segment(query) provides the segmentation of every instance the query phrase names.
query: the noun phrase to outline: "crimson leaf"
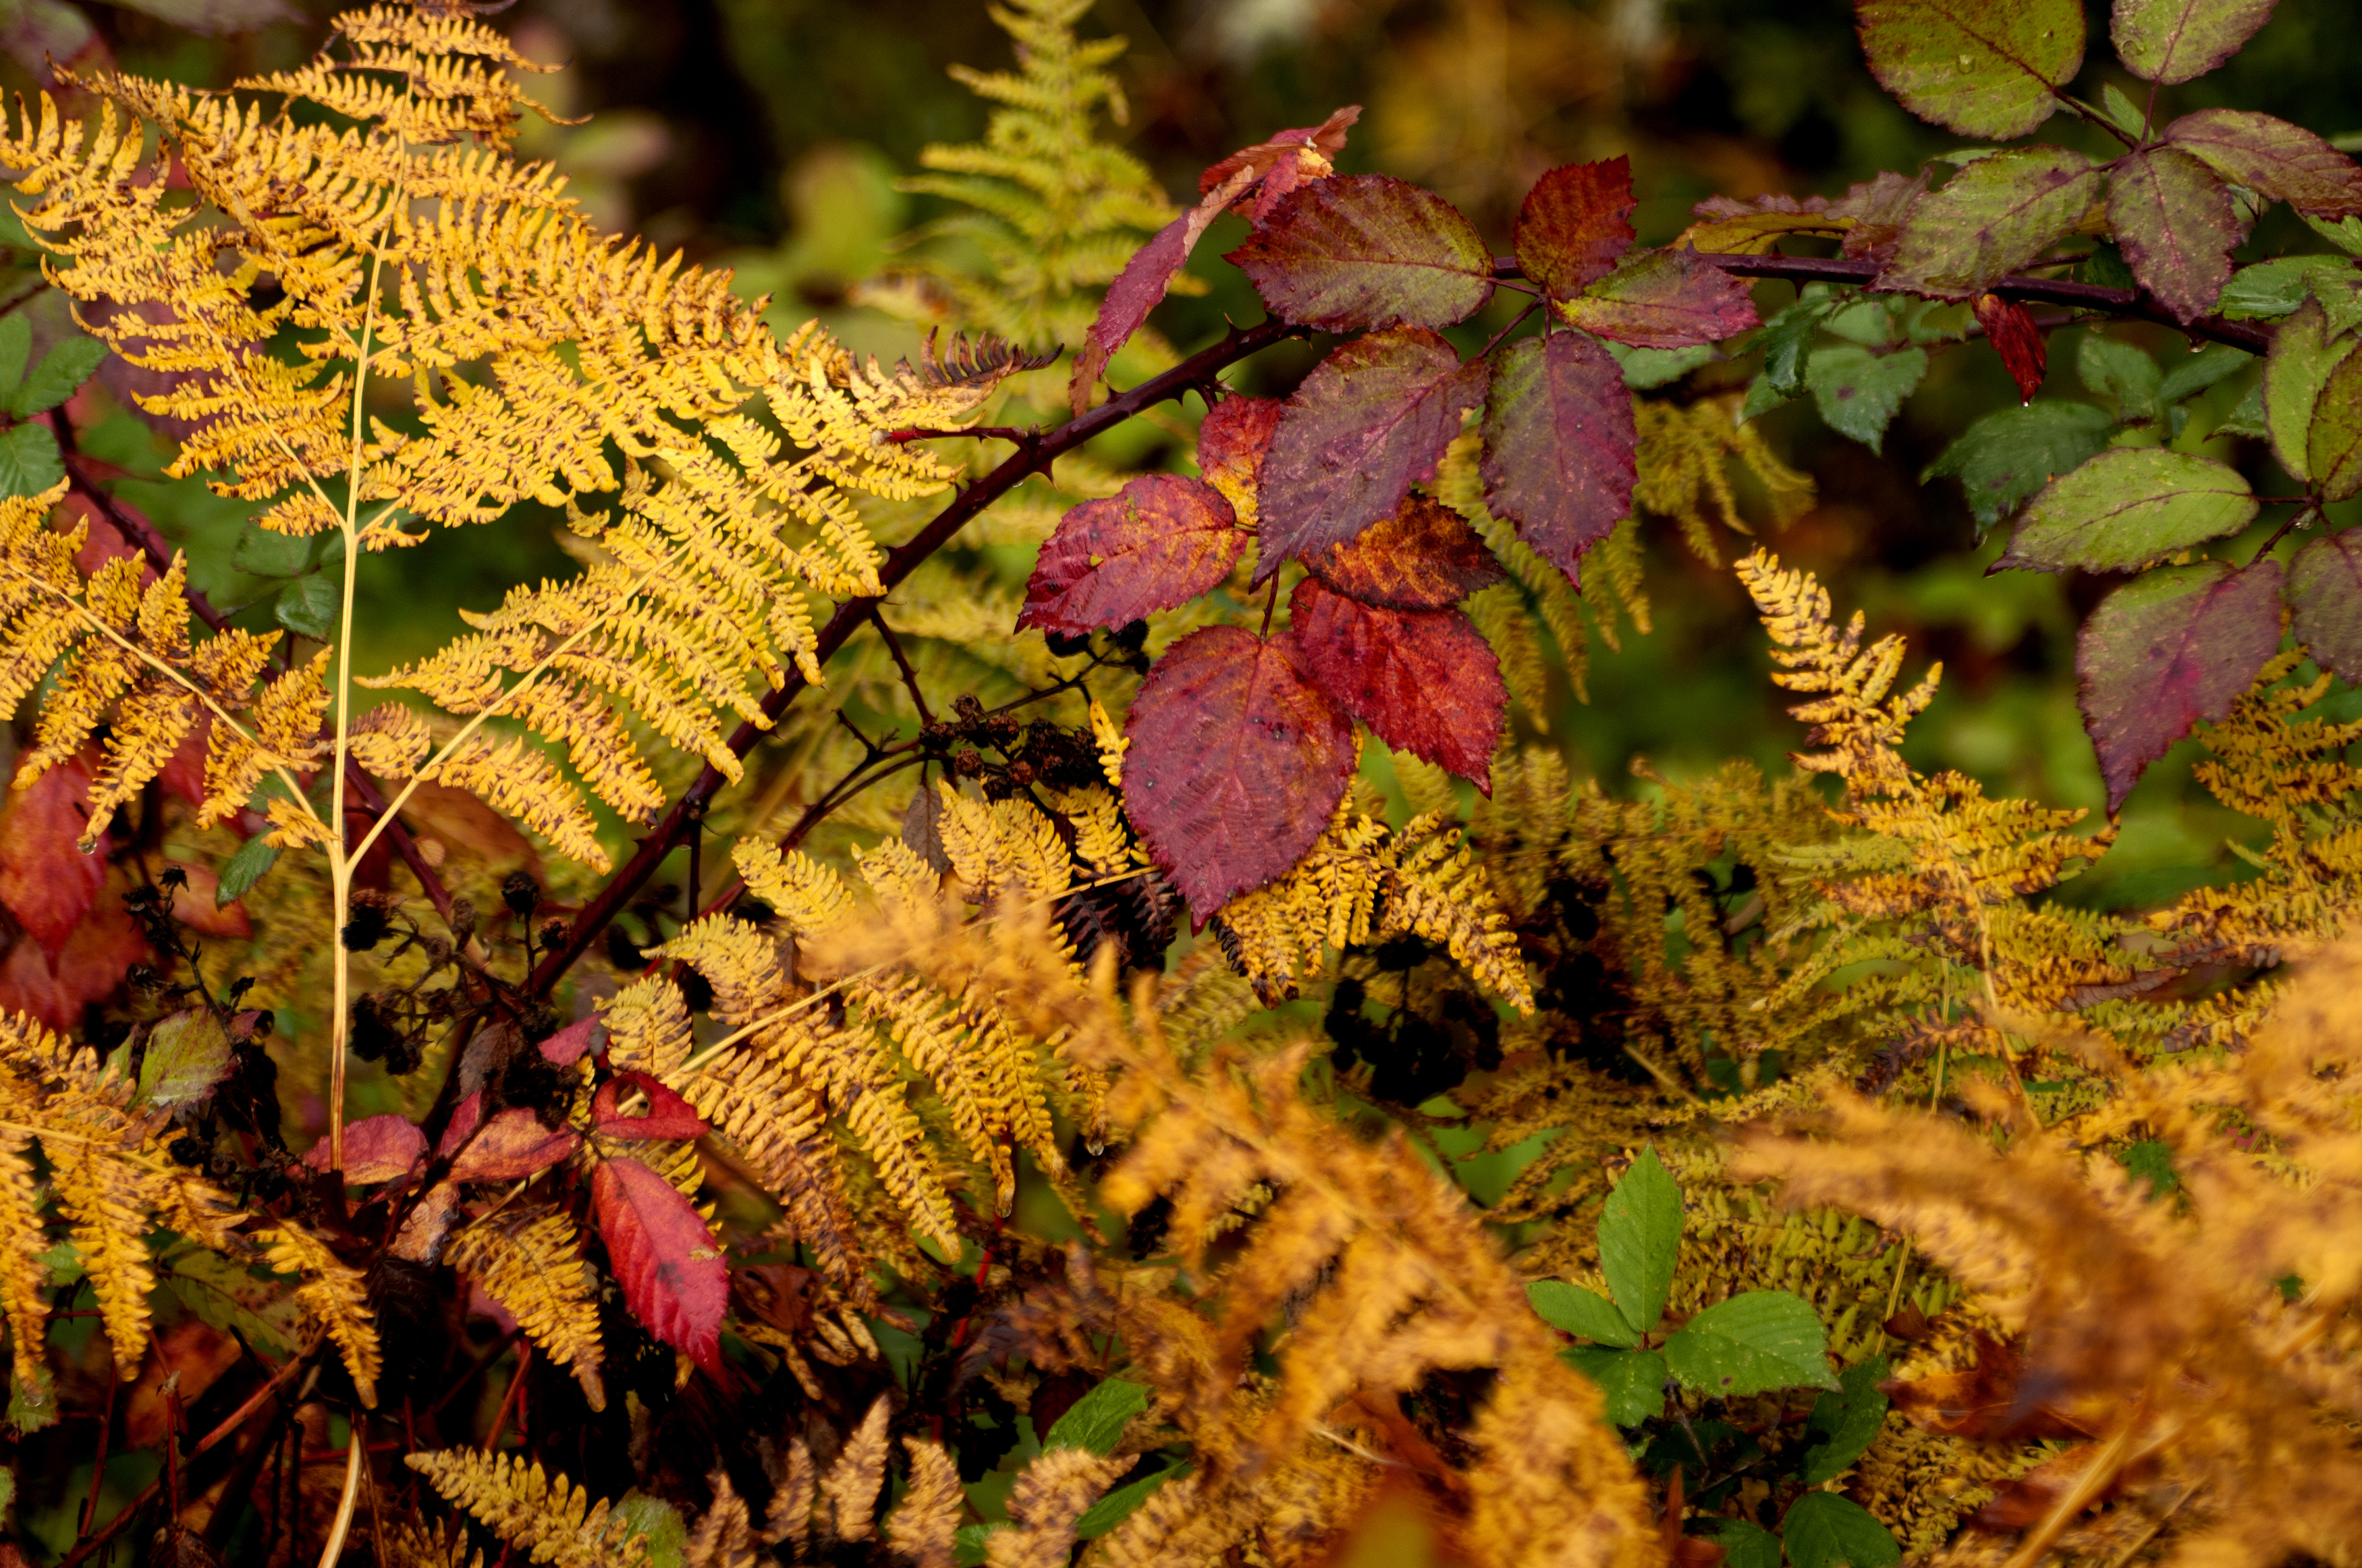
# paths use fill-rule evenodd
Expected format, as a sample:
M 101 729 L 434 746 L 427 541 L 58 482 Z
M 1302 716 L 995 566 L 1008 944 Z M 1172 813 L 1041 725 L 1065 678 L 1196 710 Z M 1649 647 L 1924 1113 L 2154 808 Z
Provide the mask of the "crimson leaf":
M 1635 419 L 1631 398 L 1616 361 L 1595 341 L 1573 333 L 1551 333 L 1513 343 L 1499 356 L 1484 416 L 1481 471 L 1492 512 L 1517 524 L 1529 547 L 1573 579 L 1583 555 L 1629 513 L 1637 475 Z
M 2132 580 L 2101 603 L 2081 630 L 2077 658 L 2081 705 L 2099 756 L 2111 813 L 2120 807 L 2143 771 L 2201 721 L 2220 721 L 2279 646 L 2281 572 L 2277 561 L 2267 559 L 2242 570 L 2218 560 L 2151 571 Z
M 1127 718 L 1126 809 L 1145 843 L 1202 922 L 1233 895 L 1287 871 L 1319 836 L 1342 794 L 1354 757 L 1350 722 L 1312 683 L 1298 645 L 1291 638 L 1265 640 L 1237 626 L 1202 628 L 1171 647 L 1145 679 Z
M 2264 114 L 2217 108 L 2202 110 L 2178 119 L 2167 127 L 2164 140 L 2204 161 L 2230 182 L 2287 204 L 2305 215 L 2333 220 L 2362 214 L 2362 165 L 2310 131 Z
M 1672 348 L 1718 341 L 1759 326 L 1748 282 L 1686 249 L 1651 251 L 1632 258 L 1575 296 L 1557 302 L 1557 310 L 1570 325 L 1636 348 Z
M 1117 495 L 1084 502 L 1067 512 L 1041 550 L 1016 626 L 1072 635 L 1122 625 L 1195 597 L 1225 580 L 1245 545 L 1229 500 L 1206 481 L 1167 473 L 1134 477 Z
M 2110 224 L 2135 277 L 2185 324 L 2212 310 L 2232 271 L 2230 252 L 2242 237 L 2228 191 L 2220 179 L 2198 158 L 2173 147 L 2158 147 L 2135 152 L 2119 160 L 2112 174 L 2107 209 Z
M 383 1113 L 348 1124 L 344 1132 L 344 1180 L 363 1184 L 389 1181 L 408 1172 L 425 1146 L 423 1132 L 414 1124 L 396 1113 Z M 332 1150 L 331 1141 L 324 1138 L 304 1154 L 303 1164 L 315 1170 L 326 1171 Z
M 1973 312 L 2020 391 L 2023 403 L 2030 403 L 2039 390 L 2047 371 L 2047 350 L 2043 336 L 2025 305 L 1992 293 L 1977 295 Z
M 1340 348 L 1316 367 L 1286 403 L 1264 461 L 1260 504 L 1262 534 L 1256 581 L 1263 582 L 1288 558 L 1349 540 L 1398 510 L 1412 483 L 1429 478 L 1468 410 L 1485 396 L 1488 371 L 1482 359 L 1462 365 L 1451 345 L 1434 332 L 1414 327 L 1373 334 Z
M 2294 634 L 2316 661 L 2349 682 L 2362 682 L 2362 533 L 2345 532 L 2316 539 L 2299 550 L 2290 564 L 2288 594 Z
M 608 1135 L 633 1139 L 690 1141 L 705 1135 L 707 1125 L 686 1099 L 645 1072 L 624 1071 L 600 1085 L 590 1110 L 594 1128 Z M 638 1090 L 647 1098 L 649 1110 L 641 1116 L 623 1116 L 617 1110 L 622 1090 L 626 1087 Z
M 1330 589 L 1365 603 L 1408 611 L 1444 608 L 1504 578 L 1505 573 L 1481 539 L 1458 513 L 1434 500 L 1414 494 L 1394 516 L 1377 523 L 1352 541 L 1314 553 L 1306 563 Z
M 1473 226 L 1440 196 L 1392 176 L 1374 174 L 1329 178 L 1303 184 L 1278 203 L 1261 229 L 1227 258 L 1243 269 L 1273 312 L 1288 321 L 1339 331 L 1406 325 L 1438 328 L 1462 321 L 1483 307 L 1493 293 L 1491 256 Z
M 594 1213 L 614 1276 L 634 1316 L 659 1340 L 685 1353 L 709 1375 L 720 1375 L 719 1330 L 728 1301 L 727 1274 L 722 1252 L 696 1209 L 662 1175 L 634 1158 L 619 1157 L 602 1161 L 592 1176 L 591 1194 Z
M 480 1091 L 469 1094 L 458 1103 L 437 1147 L 437 1154 L 453 1156 L 452 1177 L 463 1181 L 521 1180 L 571 1155 L 580 1140 L 570 1128 L 546 1129 L 533 1110 L 521 1107 L 504 1109 L 481 1126 L 482 1099 Z
M 1512 248 L 1527 279 L 1559 299 L 1573 296 L 1610 271 L 1636 236 L 1628 218 L 1635 206 L 1628 158 L 1621 155 L 1608 160 L 1560 166 L 1546 172 L 1527 194 L 1515 225 Z
M 1495 652 L 1475 627 L 1456 609 L 1406 613 L 1363 604 L 1307 578 L 1295 591 L 1290 602 L 1292 631 L 1314 682 L 1350 713 L 1368 723 L 1388 745 L 1412 753 L 1490 791 L 1489 762 L 1500 738 L 1507 695 Z
M 1254 527 L 1259 520 L 1258 495 L 1264 461 L 1285 405 L 1277 400 L 1243 396 L 1225 396 L 1210 409 L 1200 425 L 1197 458 L 1206 480 L 1230 502 L 1240 525 Z

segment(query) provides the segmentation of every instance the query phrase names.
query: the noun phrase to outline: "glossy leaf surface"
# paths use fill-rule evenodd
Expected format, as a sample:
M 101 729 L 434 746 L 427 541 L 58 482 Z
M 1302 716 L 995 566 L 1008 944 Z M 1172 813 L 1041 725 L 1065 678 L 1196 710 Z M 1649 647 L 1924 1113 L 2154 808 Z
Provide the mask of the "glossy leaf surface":
M 1628 1428 L 1662 1416 L 1666 1407 L 1665 1384 L 1668 1376 L 1664 1355 L 1654 1350 L 1624 1350 L 1593 1346 L 1574 1346 L 1561 1353 L 1563 1359 L 1596 1385 L 1603 1395 L 1603 1415 L 1611 1424 Z
M 2070 472 L 2102 450 L 2113 422 L 2105 411 L 2087 403 L 2047 401 L 1990 414 L 1969 427 L 1922 475 L 1922 480 L 1947 476 L 1959 478 L 1971 512 L 1981 528 L 2001 520 L 2057 477 Z
M 1537 1313 L 1551 1326 L 1574 1336 L 1616 1348 L 1629 1348 L 1639 1343 L 1639 1336 L 1610 1300 L 1594 1292 L 1560 1280 L 1545 1279 L 1528 1285 L 1528 1297 Z
M 1601 1267 L 1616 1305 L 1634 1329 L 1644 1331 L 1653 1329 L 1665 1311 L 1683 1225 L 1680 1189 L 1650 1145 L 1636 1157 L 1606 1198 L 1598 1225 Z
M 2318 302 L 2309 299 L 2276 332 L 2261 384 L 2264 421 L 2276 458 L 2300 482 L 2310 482 L 2309 446 L 2316 405 L 2333 372 L 2356 352 L 2356 339 L 2334 331 Z
M 1838 1381 L 1826 1365 L 1827 1332 L 1811 1305 L 1785 1289 L 1745 1292 L 1705 1309 L 1667 1339 L 1664 1352 L 1672 1375 L 1693 1389 L 1710 1397 L 1734 1397 L 1787 1387 L 1838 1387 Z

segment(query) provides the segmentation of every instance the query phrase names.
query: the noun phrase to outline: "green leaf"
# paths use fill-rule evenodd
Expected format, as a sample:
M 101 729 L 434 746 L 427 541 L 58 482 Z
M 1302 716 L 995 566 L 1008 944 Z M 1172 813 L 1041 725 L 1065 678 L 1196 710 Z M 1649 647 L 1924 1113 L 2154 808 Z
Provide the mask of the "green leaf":
M 2060 571 L 2071 568 L 2107 571 L 2134 569 L 2210 539 L 2239 532 L 2254 520 L 2260 507 L 2244 477 L 2219 461 L 2158 447 L 2120 447 L 2102 453 L 2047 487 L 2028 504 L 2008 550 L 1995 566 Z
M 2185 325 L 2211 312 L 2232 271 L 2231 252 L 2244 234 L 2223 180 L 2194 155 L 2174 147 L 2152 147 L 2128 154 L 2111 170 L 2107 209 L 2110 226 L 2136 277 Z
M 103 339 L 79 335 L 63 339 L 51 349 L 10 399 L 11 411 L 22 418 L 49 411 L 62 403 L 84 384 L 105 359 L 108 349 Z
M 1665 1408 L 1666 1358 L 1653 1350 L 1626 1350 L 1575 1345 L 1562 1352 L 1562 1358 L 1597 1386 L 1603 1394 L 1606 1418 L 1615 1426 L 1630 1427 L 1661 1416 Z
M 2268 440 L 2268 433 L 2265 421 L 2262 379 L 2258 378 L 2227 416 L 2215 426 L 2213 434 L 2219 436 L 2237 436 Z
M 2257 360 L 2256 357 L 2232 345 L 2212 344 L 2180 359 L 2166 374 L 2156 395 L 2159 405 L 2169 405 L 2201 392 Z
M 243 524 L 230 562 L 237 569 L 261 577 L 292 578 L 302 575 L 309 567 L 313 543 L 311 539 L 263 529 L 250 517 Z
M 1973 423 L 1920 477 L 1923 483 L 1937 477 L 1957 477 L 1980 530 L 2006 516 L 2058 476 L 2070 473 L 2103 449 L 2114 422 L 2106 411 L 2088 403 L 2046 401 L 2001 410 Z
M 1827 1332 L 1811 1305 L 1788 1291 L 1752 1291 L 1735 1296 L 1699 1313 L 1665 1342 L 1665 1356 L 1672 1375 L 1695 1391 L 1713 1397 L 1737 1397 L 1789 1387 L 1839 1387 L 1826 1365 Z
M 267 842 L 266 834 L 258 834 L 247 841 L 220 868 L 216 891 L 216 907 L 224 907 L 243 896 L 270 870 L 281 851 Z
M 963 1525 L 955 1534 L 955 1562 L 962 1568 L 977 1568 L 987 1561 L 988 1537 L 995 1533 L 1011 1528 L 1004 1523 Z
M 2158 415 L 2162 372 L 2152 357 L 2142 348 L 2093 331 L 2085 332 L 2077 350 L 2077 374 L 2086 390 L 2106 401 L 2120 419 L 2129 422 L 2155 419 Z
M 1764 355 L 1762 378 L 1783 399 L 1804 391 L 1816 328 L 1829 315 L 1835 302 L 1827 297 L 1801 300 L 1782 310 L 1767 322 L 1757 341 Z
M 1042 1448 L 1081 1447 L 1101 1455 L 1111 1453 L 1128 1423 L 1148 1407 L 1147 1386 L 1110 1377 L 1093 1387 L 1060 1416 L 1042 1440 Z
M 2362 492 L 2362 355 L 2350 354 L 2333 368 L 2317 398 L 2306 439 L 2306 461 L 2312 483 L 2325 502 L 2339 502 Z
M 1859 31 L 1871 72 L 1882 87 L 1916 116 L 1966 136 L 2005 140 L 2028 134 L 2045 122 L 2058 105 L 2054 91 L 2072 80 L 2081 66 L 2085 39 L 2084 12 L 2076 0 L 1861 0 L 1856 8 Z
M 29 356 L 31 337 L 29 320 L 19 311 L 13 311 L 0 318 L 0 390 L 12 395 L 24 378 Z
M 2235 54 L 2270 16 L 2276 0 L 2114 0 L 2111 34 L 2125 67 L 2139 79 L 2167 85 L 2187 82 L 2215 69 Z
M 1682 1198 L 1677 1185 L 1650 1145 L 1641 1152 L 1606 1198 L 1597 1228 L 1602 1269 L 1614 1301 L 1632 1329 L 1643 1332 L 1654 1328 L 1662 1316 L 1675 1266 L 1683 1227 Z
M 2180 1183 L 2171 1162 L 2172 1146 L 2161 1140 L 2146 1140 L 2131 1144 L 2114 1156 L 2132 1176 L 2148 1183 L 2152 1198 L 2163 1197 L 2176 1191 Z
M 2274 453 L 2283 468 L 2301 483 L 2311 481 L 2307 443 L 2316 404 L 2332 372 L 2356 351 L 2356 338 L 2335 333 L 2318 301 L 2308 301 L 2281 326 L 2274 338 L 2263 379 L 2264 416 Z
M 66 475 L 53 432 L 44 424 L 27 423 L 0 433 L 0 496 L 37 496 L 61 482 Z
M 2101 109 L 2110 123 L 2133 142 L 2141 139 L 2147 118 L 2144 109 L 2112 82 L 2103 82 L 2101 90 Z
M 1739 414 L 1739 422 L 1743 424 L 1792 402 L 1793 394 L 1783 393 L 1774 387 L 1767 375 L 1759 373 L 1750 382 Z
M 1915 347 L 1881 356 L 1860 347 L 1843 345 L 1822 348 L 1813 356 L 1805 374 L 1822 417 L 1833 428 L 1879 451 L 1884 430 L 1926 374 L 1929 360 L 1925 349 Z
M 189 1249 L 167 1258 L 162 1281 L 187 1308 L 208 1325 L 226 1332 L 235 1329 L 262 1352 L 282 1359 L 293 1353 L 304 1342 L 306 1326 L 304 1314 L 284 1281 L 259 1277 L 234 1261 L 201 1249 Z
M 1193 1467 L 1185 1463 L 1172 1465 L 1107 1493 L 1080 1516 L 1074 1530 L 1078 1540 L 1093 1540 L 1108 1533 L 1145 1502 L 1148 1497 L 1168 1482 L 1187 1476 Z
M 2316 538 L 2299 550 L 2290 563 L 2287 596 L 2295 636 L 2317 662 L 2350 683 L 2362 683 L 2362 532 L 2349 531 Z
M 1650 390 L 1675 381 L 1693 370 L 1714 359 L 1716 351 L 1711 345 L 1701 344 L 1675 349 L 1630 348 L 1617 342 L 1603 340 L 1606 348 L 1618 364 L 1625 385 L 1632 391 Z
M 290 582 L 274 602 L 274 615 L 281 624 L 303 635 L 325 642 L 335 635 L 340 604 L 340 586 L 316 572 Z
M 1839 1387 L 1817 1397 L 1806 1421 L 1806 1432 L 1819 1439 L 1806 1452 L 1800 1479 L 1813 1486 L 1838 1476 L 1861 1455 L 1879 1434 L 1890 1404 L 1876 1386 L 1891 1375 L 1887 1360 L 1881 1355 L 1845 1369 L 1839 1375 Z
M 206 1096 L 228 1073 L 232 1060 L 233 1043 L 208 1008 L 196 1007 L 169 1015 L 151 1026 L 141 1064 L 136 1099 L 144 1108 L 167 1110 L 192 1103 Z
M 1885 1568 L 1901 1561 L 1901 1549 L 1891 1533 L 1867 1509 L 1835 1493 L 1816 1491 L 1804 1494 L 1790 1508 L 1783 1523 L 1783 1540 L 1791 1568 Z
M 1893 259 L 1877 281 L 1877 287 L 1953 299 L 1969 298 L 2038 257 L 2055 241 L 2077 226 L 2106 193 L 2103 172 L 2082 155 L 2062 149 L 2038 146 L 2004 151 L 1969 165 L 1939 191 L 1919 199 L 1904 226 Z
M 2224 287 L 2217 306 L 2219 313 L 2233 320 L 2278 319 L 2297 310 L 2312 292 L 2314 276 L 2351 272 L 2351 264 L 2339 259 L 2316 255 L 2279 257 L 2236 270 Z
M 1629 1348 L 1639 1343 L 1639 1336 L 1612 1302 L 1594 1292 L 1559 1280 L 1540 1280 L 1528 1285 L 1529 1299 L 1536 1312 L 1551 1326 L 1574 1336 L 1614 1347 Z
M 684 1559 L 688 1537 L 687 1522 L 673 1504 L 634 1489 L 614 1503 L 611 1517 L 623 1519 L 627 1524 L 626 1540 L 636 1536 L 645 1541 L 649 1568 L 679 1568 Z
M 1723 1568 L 1782 1568 L 1782 1543 L 1778 1536 L 1752 1523 L 1737 1519 L 1715 1519 L 1705 1522 L 1714 1540 L 1722 1546 L 1726 1553 Z
M 1634 347 L 1670 349 L 1720 341 L 1755 328 L 1759 323 L 1747 281 L 1700 259 L 1694 250 L 1658 250 L 1631 253 L 1615 271 L 1586 287 L 1580 295 L 1552 302 L 1562 318 L 1580 329 Z

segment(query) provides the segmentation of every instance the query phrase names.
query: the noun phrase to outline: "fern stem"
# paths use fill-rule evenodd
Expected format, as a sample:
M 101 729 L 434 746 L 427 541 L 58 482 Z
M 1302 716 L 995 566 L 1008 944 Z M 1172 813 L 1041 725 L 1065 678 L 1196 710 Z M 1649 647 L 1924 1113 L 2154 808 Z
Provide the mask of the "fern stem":
M 359 1482 L 367 1450 L 360 1420 L 356 1419 L 349 1432 L 347 1472 L 338 1507 L 319 1560 L 319 1568 L 335 1568 L 341 1556 L 357 1506 Z

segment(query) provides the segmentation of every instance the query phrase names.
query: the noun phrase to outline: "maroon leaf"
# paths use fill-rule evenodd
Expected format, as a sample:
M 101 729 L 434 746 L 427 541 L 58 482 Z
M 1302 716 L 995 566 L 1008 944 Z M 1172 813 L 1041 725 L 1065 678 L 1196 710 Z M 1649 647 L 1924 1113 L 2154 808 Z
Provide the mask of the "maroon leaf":
M 2288 594 L 2294 635 L 2317 662 L 2350 683 L 2362 683 L 2362 533 L 2345 532 L 2315 539 L 2298 551 L 2290 564 Z
M 1200 426 L 1197 459 L 1208 482 L 1228 498 L 1242 526 L 1253 526 L 1259 521 L 1258 498 L 1264 463 L 1285 405 L 1277 400 L 1242 396 L 1226 396 L 1210 409 Z
M 2202 160 L 2232 182 L 2285 203 L 2304 215 L 2332 220 L 2362 214 L 2362 165 L 2312 132 L 2270 116 L 2249 111 L 2217 108 L 2198 111 L 2174 121 L 2165 131 L 2165 141 Z
M 85 827 L 91 769 L 77 756 L 55 766 L 22 790 L 12 790 L 0 816 L 0 903 L 53 960 L 97 898 L 106 877 L 107 856 L 104 853 L 82 854 L 76 845 Z
M 1512 248 L 1528 280 L 1557 298 L 1571 297 L 1609 272 L 1636 237 L 1628 217 L 1635 206 L 1628 158 L 1620 155 L 1608 160 L 1560 166 L 1545 173 L 1526 196 L 1515 226 Z
M 452 1178 L 463 1181 L 509 1181 L 524 1179 L 570 1156 L 579 1145 L 580 1138 L 570 1127 L 546 1128 L 532 1109 L 517 1107 L 500 1111 L 459 1152 L 452 1166 Z
M 1126 342 L 1164 298 L 1211 219 L 1200 207 L 1173 220 L 1131 255 L 1110 286 L 1077 354 L 1070 380 L 1070 403 L 1077 415 L 1085 411 L 1109 359 Z M 1235 197 L 1236 192 L 1220 193 L 1223 205 Z
M 1694 250 L 1657 250 L 1631 258 L 1575 297 L 1556 302 L 1560 314 L 1571 325 L 1634 347 L 1669 348 L 1719 341 L 1760 326 L 1747 281 L 1702 259 Z
M 344 1131 L 344 1179 L 350 1183 L 366 1184 L 389 1181 L 408 1172 L 425 1149 L 425 1135 L 417 1126 L 400 1115 L 387 1112 L 348 1124 Z M 333 1145 L 324 1137 L 304 1154 L 303 1163 L 315 1171 L 327 1171 Z
M 1915 202 L 1875 287 L 1943 298 L 1968 299 L 2040 255 L 2051 243 L 2079 225 L 2104 194 L 2105 175 L 2081 154 L 2064 149 L 2036 145 L 1981 158 L 1959 172 L 1941 189 Z
M 1493 293 L 1491 255 L 1473 225 L 1440 196 L 1392 176 L 1373 174 L 1318 180 L 1280 200 L 1264 226 L 1227 258 L 1242 268 L 1272 311 L 1289 321 L 1340 331 L 1407 325 L 1439 328 L 1465 319 L 1483 307 Z
M 1218 490 L 1202 480 L 1169 474 L 1148 474 L 1132 479 L 1117 495 L 1084 502 L 1067 512 L 1040 553 L 1016 626 L 1078 635 L 1097 627 L 1117 627 L 1192 599 L 1227 578 L 1245 545 L 1231 504 Z
M 1315 683 L 1387 743 L 1472 781 L 1490 796 L 1489 761 L 1500 740 L 1507 697 L 1496 654 L 1477 629 L 1457 610 L 1404 612 L 1362 604 L 1308 578 L 1297 587 L 1290 602 L 1292 630 Z
M 2268 558 L 2242 570 L 2218 560 L 2154 570 L 2135 579 L 2104 600 L 2081 629 L 2077 657 L 2081 705 L 2098 754 L 2113 814 L 2146 768 L 2201 721 L 2220 721 L 2280 644 L 2281 570 Z
M 2185 324 L 2211 311 L 2232 271 L 2230 252 L 2242 237 L 2228 191 L 2219 178 L 2197 158 L 2172 147 L 2158 147 L 2129 154 L 2114 166 L 2107 207 L 2109 222 L 2135 277 Z
M 1232 179 L 1242 169 L 1260 176 L 1283 165 L 1298 166 L 1308 154 L 1326 163 L 1343 149 L 1350 127 L 1359 120 L 1361 106 L 1353 104 L 1332 112 L 1320 127 L 1283 129 L 1267 140 L 1234 153 L 1202 171 L 1198 182 L 1201 193 L 1210 192 Z
M 690 1141 L 704 1136 L 708 1126 L 686 1099 L 648 1074 L 626 1070 L 601 1084 L 593 1098 L 590 1112 L 593 1125 L 602 1133 L 629 1139 Z M 646 1096 L 650 1109 L 644 1115 L 621 1116 L 616 1110 L 624 1088 L 635 1088 Z
M 2021 392 L 2023 402 L 2030 403 L 2042 385 L 2047 370 L 2047 349 L 2044 337 L 2024 304 L 1986 293 L 1976 297 L 1973 311 Z
M 593 1175 L 591 1192 L 594 1212 L 613 1275 L 634 1316 L 661 1341 L 683 1352 L 711 1375 L 721 1374 L 718 1331 L 728 1300 L 727 1273 L 722 1251 L 695 1208 L 658 1173 L 635 1159 L 618 1157 L 602 1162 Z
M 1354 763 L 1351 724 L 1309 679 L 1301 651 L 1292 639 L 1265 640 L 1234 625 L 1198 630 L 1169 649 L 1142 683 L 1127 720 L 1126 803 L 1131 819 L 1201 923 L 1233 895 L 1287 871 L 1324 830 Z
M 560 1030 L 540 1043 L 539 1050 L 545 1059 L 556 1065 L 569 1065 L 585 1055 L 604 1049 L 606 1034 L 603 1020 L 596 1015 L 580 1020 Z
M 1306 563 L 1330 589 L 1364 603 L 1410 611 L 1445 608 L 1504 578 L 1505 573 L 1485 545 L 1460 514 L 1440 502 L 1414 494 L 1395 515 L 1374 525 L 1352 541 L 1314 553 Z
M 1552 333 L 1515 342 L 1499 356 L 1483 421 L 1484 453 L 1480 466 L 1492 512 L 1517 523 L 1528 545 L 1570 577 L 1576 577 L 1583 554 L 1629 514 L 1636 479 L 1636 428 L 1631 398 L 1616 360 L 1595 342 L 1574 333 Z
M 1262 536 L 1256 582 L 1265 580 L 1287 558 L 1348 540 L 1398 510 L 1412 483 L 1429 478 L 1466 411 L 1483 400 L 1488 373 L 1483 359 L 1462 365 L 1451 345 L 1432 331 L 1414 327 L 1373 334 L 1340 348 L 1314 369 L 1286 404 L 1265 460 L 1260 502 Z
M 2270 17 L 2277 0 L 2114 0 L 2111 35 L 2125 69 L 2143 80 L 2167 85 L 2187 82 L 2215 69 L 2236 53 Z

